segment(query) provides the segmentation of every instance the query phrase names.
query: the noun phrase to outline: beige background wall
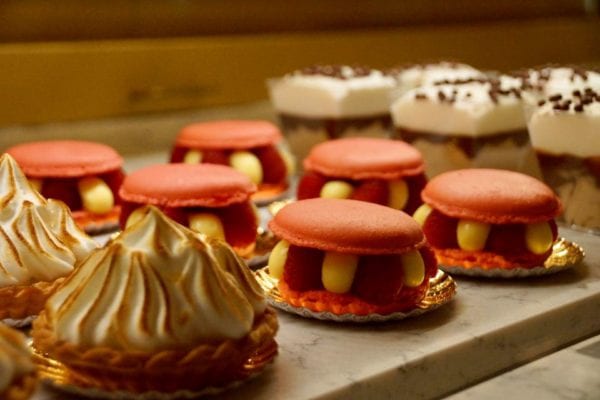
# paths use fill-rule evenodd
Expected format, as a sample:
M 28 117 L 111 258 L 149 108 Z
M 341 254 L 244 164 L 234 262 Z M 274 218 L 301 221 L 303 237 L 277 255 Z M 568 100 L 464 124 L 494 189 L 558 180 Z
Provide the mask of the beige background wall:
M 556 0 L 519 2 L 439 1 L 374 1 L 308 0 L 303 2 L 237 1 L 140 1 L 84 2 L 72 0 L 55 1 L 9 1 L 0 4 L 0 126 L 95 118 L 243 103 L 266 98 L 265 79 L 314 63 L 360 63 L 382 68 L 405 62 L 449 58 L 461 60 L 485 69 L 508 70 L 550 62 L 594 64 L 600 62 L 600 25 L 598 16 L 584 7 L 585 2 Z

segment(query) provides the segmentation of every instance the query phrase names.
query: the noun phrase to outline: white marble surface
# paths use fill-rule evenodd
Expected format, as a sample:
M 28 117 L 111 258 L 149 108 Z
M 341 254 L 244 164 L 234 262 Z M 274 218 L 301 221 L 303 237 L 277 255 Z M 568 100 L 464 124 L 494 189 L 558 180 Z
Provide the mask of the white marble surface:
M 242 386 L 215 398 L 232 399 L 317 399 L 412 398 L 419 399 L 439 397 L 494 376 L 510 367 L 528 362 L 600 331 L 600 237 L 563 229 L 562 235 L 584 246 L 588 254 L 583 265 L 553 276 L 515 281 L 459 279 L 459 293 L 452 303 L 433 312 L 412 320 L 374 325 L 351 325 L 321 322 L 279 313 L 281 328 L 277 338 L 280 346 L 280 355 L 264 374 Z M 63 394 L 42 389 L 34 400 L 73 399 Z
M 571 400 L 585 400 L 600 399 L 600 336 L 595 336 L 589 339 L 506 373 L 448 397 L 448 400 L 475 400 L 480 399 L 495 400 L 518 399 Z

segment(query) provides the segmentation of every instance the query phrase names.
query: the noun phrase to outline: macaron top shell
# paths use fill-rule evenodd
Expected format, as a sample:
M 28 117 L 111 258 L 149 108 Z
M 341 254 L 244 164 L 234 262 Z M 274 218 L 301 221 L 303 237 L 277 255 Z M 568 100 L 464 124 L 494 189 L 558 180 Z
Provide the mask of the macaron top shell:
M 157 164 L 137 170 L 126 177 L 118 193 L 123 200 L 136 203 L 172 207 L 222 207 L 248 200 L 251 194 L 256 191 L 256 186 L 244 175 L 229 167 L 215 164 Z
M 49 177 L 68 178 L 100 174 L 120 169 L 123 164 L 123 159 L 113 148 L 100 143 L 70 140 L 59 141 L 44 141 L 30 142 L 14 146 L 6 150 L 17 162 L 25 174 L 30 177 L 41 178 Z
M 184 127 L 180 132 L 176 139 L 176 145 L 193 148 L 208 149 L 245 149 L 275 144 L 282 139 L 282 134 L 277 126 L 267 121 L 257 120 L 223 120 L 219 121 L 215 121 L 195 123 Z
M 533 223 L 546 221 L 555 217 L 563 210 L 559 199 L 548 186 L 533 177 L 512 171 L 489 169 L 463 169 L 444 173 L 433 178 L 426 186 L 422 192 L 422 199 L 429 205 L 450 217 L 468 219 L 494 224 L 521 223 Z
M 346 138 L 327 141 L 313 147 L 303 163 L 305 170 L 318 172 L 326 176 L 354 179 L 384 179 L 388 180 L 420 174 L 424 171 L 424 163 L 421 153 L 412 146 L 404 142 L 396 140 L 371 138 Z
M 393 254 L 401 254 L 425 245 L 425 239 L 420 227 L 411 217 L 400 211 L 376 204 L 353 200 L 315 198 L 292 203 L 281 209 L 269 223 L 269 227 L 275 235 L 295 245 L 323 250 L 360 255 Z

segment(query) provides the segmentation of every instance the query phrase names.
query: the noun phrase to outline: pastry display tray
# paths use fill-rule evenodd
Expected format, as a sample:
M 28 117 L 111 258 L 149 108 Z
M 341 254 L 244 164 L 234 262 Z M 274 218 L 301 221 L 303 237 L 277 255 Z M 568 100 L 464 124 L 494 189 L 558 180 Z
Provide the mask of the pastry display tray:
M 299 399 L 434 398 L 458 391 L 495 376 L 511 368 L 532 361 L 592 335 L 600 331 L 600 237 L 561 228 L 560 235 L 584 248 L 586 255 L 583 263 L 571 269 L 552 275 L 515 280 L 456 277 L 457 293 L 453 301 L 430 313 L 401 321 L 370 324 L 344 324 L 314 320 L 279 312 L 280 330 L 276 338 L 279 344 L 280 354 L 261 376 L 215 398 L 220 399 Z M 34 400 L 75 399 L 65 394 L 43 388 L 34 396 Z M 162 154 L 135 161 L 135 167 L 150 162 L 164 162 L 166 155 Z

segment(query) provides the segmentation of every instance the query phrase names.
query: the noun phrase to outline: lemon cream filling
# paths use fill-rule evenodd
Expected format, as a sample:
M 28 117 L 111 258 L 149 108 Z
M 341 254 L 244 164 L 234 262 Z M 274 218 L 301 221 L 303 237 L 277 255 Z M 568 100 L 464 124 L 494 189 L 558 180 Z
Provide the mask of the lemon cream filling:
M 325 290 L 335 293 L 341 294 L 350 292 L 352 288 L 357 269 L 359 265 L 361 256 L 352 254 L 333 252 L 325 252 L 321 268 L 321 281 Z M 408 287 L 417 287 L 421 285 L 425 279 L 425 264 L 423 258 L 418 250 L 413 250 L 401 255 L 401 267 L 403 271 L 403 284 Z M 282 278 L 290 244 L 286 241 L 282 239 L 274 248 L 269 258 L 268 264 L 270 275 L 277 279 Z
M 408 185 L 405 180 L 399 179 L 397 180 L 387 181 L 388 196 L 387 201 L 387 205 L 392 208 L 400 210 L 404 209 L 408 201 L 410 195 Z M 320 191 L 319 197 L 324 198 L 346 199 L 351 198 L 356 188 L 349 182 L 342 180 L 330 180 L 324 184 Z
M 235 151 L 228 155 L 229 166 L 235 169 L 239 172 L 247 176 L 251 181 L 257 185 L 263 184 L 264 171 L 263 166 L 260 160 L 256 155 L 249 151 Z M 294 156 L 284 147 L 280 146 L 276 148 L 283 161 L 286 169 L 286 176 L 289 177 L 295 174 L 296 169 Z M 192 149 L 187 151 L 184 155 L 182 162 L 189 164 L 198 164 L 202 162 L 203 158 L 202 150 Z
M 493 226 L 493 225 L 476 221 L 464 219 L 459 219 L 457 224 L 456 235 L 457 243 L 462 250 L 471 251 L 480 251 L 484 249 Z M 552 228 L 548 222 L 538 222 L 540 223 L 525 224 L 525 243 L 527 248 L 531 253 L 539 255 L 543 254 L 550 250 L 554 242 Z M 413 218 L 423 227 L 432 209 L 429 205 L 423 204 L 413 213 Z

